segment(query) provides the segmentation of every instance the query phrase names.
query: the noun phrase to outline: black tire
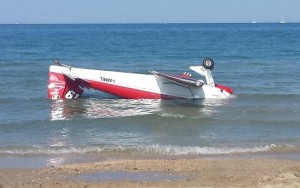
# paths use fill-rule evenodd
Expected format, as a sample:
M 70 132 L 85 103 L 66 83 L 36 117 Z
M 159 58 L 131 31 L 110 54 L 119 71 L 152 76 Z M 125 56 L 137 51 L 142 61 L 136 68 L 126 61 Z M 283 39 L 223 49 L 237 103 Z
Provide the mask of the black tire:
M 204 58 L 203 62 L 203 66 L 204 68 L 212 70 L 214 66 L 214 61 L 210 58 Z

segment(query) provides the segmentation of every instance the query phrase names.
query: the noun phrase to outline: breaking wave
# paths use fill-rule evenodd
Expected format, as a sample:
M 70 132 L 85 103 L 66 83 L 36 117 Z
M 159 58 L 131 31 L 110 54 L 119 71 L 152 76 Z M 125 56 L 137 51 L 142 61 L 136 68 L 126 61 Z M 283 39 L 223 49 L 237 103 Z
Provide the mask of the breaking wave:
M 211 155 L 226 154 L 245 153 L 249 153 L 264 152 L 275 151 L 273 152 L 300 150 L 296 147 L 291 145 L 278 145 L 274 144 L 258 146 L 248 147 L 244 147 L 240 146 L 236 147 L 211 147 L 189 146 L 160 145 L 155 145 L 131 147 L 117 146 L 110 147 L 106 146 L 94 146 L 72 147 L 10 147 L 4 147 L 0 148 L 0 154 L 17 155 L 53 154 L 86 154 L 90 153 L 101 154 L 114 154 L 116 153 L 150 155 L 161 155 L 165 156 L 182 155 Z

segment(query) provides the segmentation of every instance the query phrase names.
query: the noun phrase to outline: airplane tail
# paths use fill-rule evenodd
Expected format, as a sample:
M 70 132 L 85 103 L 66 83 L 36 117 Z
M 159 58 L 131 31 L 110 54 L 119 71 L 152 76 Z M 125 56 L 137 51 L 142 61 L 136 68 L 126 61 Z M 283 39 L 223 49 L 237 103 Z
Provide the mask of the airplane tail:
M 69 99 L 78 98 L 82 94 L 84 90 L 81 88 L 79 83 L 69 76 L 67 75 L 70 75 L 70 67 L 57 64 L 59 65 L 51 65 L 49 70 L 48 87 L 48 98 L 51 99 Z

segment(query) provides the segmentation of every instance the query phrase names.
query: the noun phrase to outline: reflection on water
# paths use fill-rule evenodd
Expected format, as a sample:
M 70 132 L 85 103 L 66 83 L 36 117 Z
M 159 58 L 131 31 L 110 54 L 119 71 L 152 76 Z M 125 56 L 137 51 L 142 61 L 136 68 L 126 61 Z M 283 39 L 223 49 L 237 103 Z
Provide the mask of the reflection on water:
M 63 100 L 53 101 L 52 105 L 51 116 L 51 120 L 64 120 L 76 118 L 100 118 L 121 117 L 141 115 L 151 114 L 159 110 L 160 100 L 137 100 L 115 99 L 78 99 L 76 100 Z
M 50 120 L 65 120 L 77 118 L 89 118 L 87 119 L 101 118 L 124 117 L 153 114 L 155 113 L 161 116 L 191 117 L 197 117 L 210 116 L 217 112 L 217 107 L 227 105 L 230 103 L 230 99 L 226 99 L 218 100 L 214 99 L 190 100 L 164 100 L 142 99 L 138 100 L 118 99 L 101 99 L 81 98 L 83 99 L 71 100 L 63 100 L 53 101 L 51 107 L 52 107 L 51 111 Z
M 191 100 L 183 100 L 161 101 L 160 109 L 160 115 L 166 117 L 179 117 L 198 118 L 209 117 L 213 115 L 218 112 L 219 112 L 218 107 L 226 106 L 230 104 L 230 99 L 195 99 Z
M 63 164 L 66 162 L 66 158 L 64 157 L 51 157 L 53 158 L 48 158 L 47 161 L 46 165 L 49 166 L 55 166 Z

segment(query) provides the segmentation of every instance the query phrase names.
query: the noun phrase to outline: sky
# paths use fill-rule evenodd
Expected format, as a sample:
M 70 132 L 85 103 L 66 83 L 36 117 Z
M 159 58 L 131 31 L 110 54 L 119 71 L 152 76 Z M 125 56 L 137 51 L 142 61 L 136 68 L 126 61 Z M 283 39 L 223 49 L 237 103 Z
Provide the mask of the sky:
M 19 23 L 35 24 L 40 23 L 229 23 L 270 22 L 279 22 L 282 20 L 286 22 L 300 22 L 300 0 L 0 0 L 0 24 L 4 24 L 8 23 L 12 24 Z

